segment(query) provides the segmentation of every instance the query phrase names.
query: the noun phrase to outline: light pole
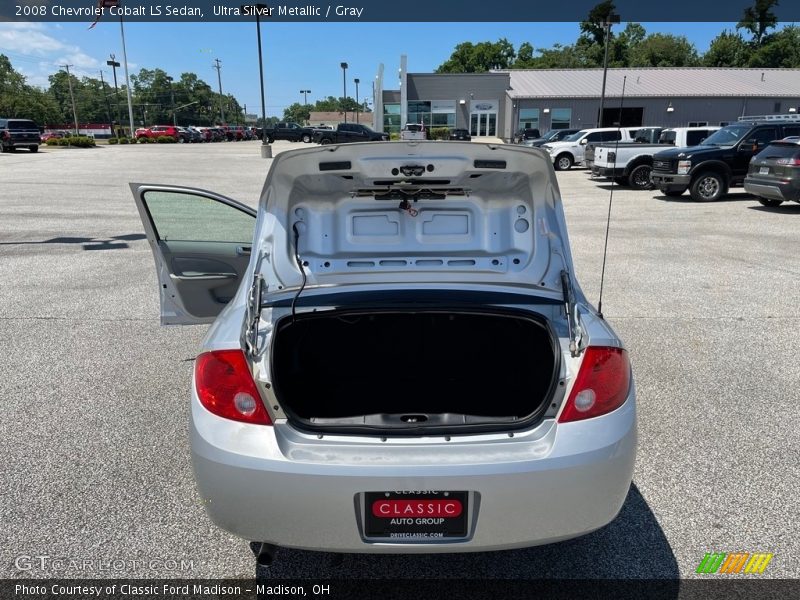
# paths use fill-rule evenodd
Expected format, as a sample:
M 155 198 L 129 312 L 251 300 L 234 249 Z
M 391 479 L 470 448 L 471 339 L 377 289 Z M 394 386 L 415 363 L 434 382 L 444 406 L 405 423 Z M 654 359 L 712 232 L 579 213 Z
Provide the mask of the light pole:
M 340 65 L 343 71 L 343 105 L 344 119 L 344 123 L 347 123 L 346 98 L 347 98 L 346 89 L 346 71 L 349 65 L 345 62 L 341 62 Z
M 608 50 L 611 27 L 612 23 L 620 23 L 620 16 L 617 14 L 609 13 L 603 21 L 603 25 L 605 33 L 604 39 L 605 45 L 603 67 L 603 75 L 599 113 L 598 122 L 598 127 L 603 127 L 603 116 L 606 82 L 607 74 Z
M 265 14 L 269 17 L 269 9 L 267 5 L 263 4 L 242 5 L 243 14 L 251 14 L 255 13 L 257 29 L 257 41 L 259 68 L 261 103 L 262 112 L 261 133 L 262 140 L 261 151 L 262 158 L 272 158 L 272 149 L 266 137 L 266 122 L 265 99 L 263 69 L 262 49 L 260 27 L 260 18 L 261 14 Z
M 307 95 L 311 93 L 311 90 L 307 90 L 303 89 L 305 90 L 300 90 L 300 93 L 304 95 L 304 107 L 307 111 Z M 306 118 L 306 125 L 309 121 L 308 118 L 307 120 Z
M 359 94 L 358 87 L 360 82 L 360 78 L 355 78 L 354 81 L 356 88 L 356 101 L 357 105 L 356 110 L 356 123 L 360 123 L 360 117 Z

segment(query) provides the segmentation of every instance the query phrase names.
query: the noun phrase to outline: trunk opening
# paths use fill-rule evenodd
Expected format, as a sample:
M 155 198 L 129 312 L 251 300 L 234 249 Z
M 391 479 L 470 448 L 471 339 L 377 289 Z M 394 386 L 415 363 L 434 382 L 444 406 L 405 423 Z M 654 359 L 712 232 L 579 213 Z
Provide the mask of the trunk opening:
M 528 312 L 496 309 L 461 309 L 453 311 L 438 309 L 372 309 L 303 314 L 284 318 L 277 325 L 273 346 L 272 363 L 274 393 L 292 423 L 308 429 L 332 431 L 379 430 L 396 434 L 444 431 L 450 433 L 480 430 L 504 430 L 527 426 L 542 417 L 558 384 L 559 356 L 556 339 L 542 317 Z

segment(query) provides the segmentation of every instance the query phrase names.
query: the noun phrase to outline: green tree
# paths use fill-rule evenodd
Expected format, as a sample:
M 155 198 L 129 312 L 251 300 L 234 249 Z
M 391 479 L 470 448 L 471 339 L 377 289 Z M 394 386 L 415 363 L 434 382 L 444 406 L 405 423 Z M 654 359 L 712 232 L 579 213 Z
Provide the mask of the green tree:
M 683 36 L 675 36 L 670 34 L 656 33 L 649 36 L 631 48 L 629 56 L 629 67 L 683 67 L 698 65 L 699 61 L 695 47 Z
M 755 50 L 750 57 L 747 66 L 752 67 L 777 68 L 800 68 L 800 30 L 798 26 L 791 25 L 770 36 L 769 40 Z
M 283 117 L 285 121 L 293 122 L 303 124 L 309 119 L 311 108 L 309 105 L 304 105 L 298 102 L 295 102 L 284 110 Z
M 703 65 L 710 67 L 746 67 L 752 52 L 751 48 L 739 33 L 725 30 L 712 40 L 708 50 L 703 56 Z
M 736 25 L 737 29 L 744 29 L 750 32 L 752 36 L 752 43 L 756 46 L 761 46 L 767 36 L 767 30 L 775 27 L 777 23 L 777 18 L 771 9 L 778 4 L 778 0 L 756 0 L 753 6 L 745 9 L 742 20 Z
M 612 0 L 606 0 L 593 7 L 590 11 L 586 21 L 580 22 L 581 37 L 585 40 L 593 44 L 603 46 L 605 42 L 605 28 L 603 24 L 609 15 L 613 13 L 616 7 Z
M 449 59 L 443 63 L 436 69 L 436 73 L 479 73 L 486 72 L 492 69 L 508 69 L 514 64 L 516 54 L 512 45 L 507 39 L 502 38 L 495 43 L 486 41 L 475 44 L 468 42 L 458 44 Z

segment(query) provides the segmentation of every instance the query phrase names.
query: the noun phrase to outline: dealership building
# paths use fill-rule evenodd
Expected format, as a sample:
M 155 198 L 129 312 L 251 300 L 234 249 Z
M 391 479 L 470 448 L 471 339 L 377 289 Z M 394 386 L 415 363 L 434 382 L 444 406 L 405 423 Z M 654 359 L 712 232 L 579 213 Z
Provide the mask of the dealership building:
M 374 128 L 395 133 L 406 123 L 423 123 L 428 127 L 464 128 L 474 137 L 511 139 L 515 131 L 524 128 L 536 128 L 543 132 L 552 128 L 590 128 L 598 125 L 603 83 L 603 69 L 561 69 L 499 70 L 476 74 L 406 73 L 406 56 L 402 56 L 396 90 L 385 89 L 383 67 L 379 68 L 375 81 Z M 742 116 L 798 113 L 800 109 L 800 69 L 690 68 L 608 68 L 603 105 L 603 125 L 608 126 L 696 126 L 729 124 Z

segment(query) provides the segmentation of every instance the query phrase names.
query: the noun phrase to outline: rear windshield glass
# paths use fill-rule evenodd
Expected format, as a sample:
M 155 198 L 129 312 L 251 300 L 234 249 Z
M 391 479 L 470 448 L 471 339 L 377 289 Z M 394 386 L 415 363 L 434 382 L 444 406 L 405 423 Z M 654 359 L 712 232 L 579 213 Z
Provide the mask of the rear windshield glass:
M 17 130 L 26 129 L 38 129 L 37 125 L 33 121 L 27 120 L 8 120 L 8 129 L 12 130 L 17 129 Z
M 664 144 L 675 144 L 677 133 L 674 131 L 666 131 L 662 132 L 659 138 L 659 143 Z
M 771 144 L 758 154 L 759 159 L 786 158 L 791 158 L 800 157 L 800 145 L 793 143 L 780 143 L 776 144 Z

